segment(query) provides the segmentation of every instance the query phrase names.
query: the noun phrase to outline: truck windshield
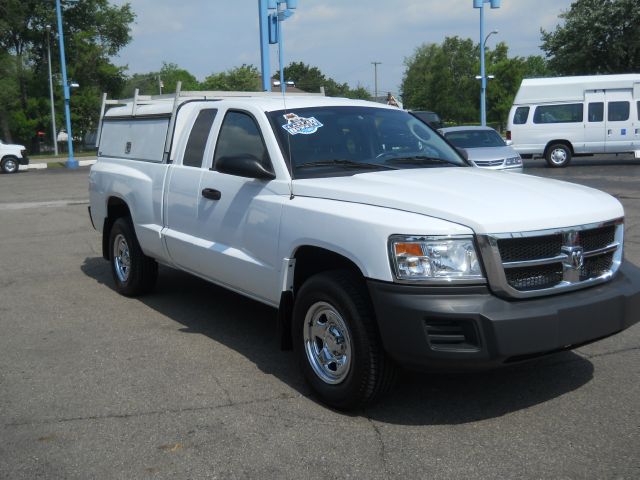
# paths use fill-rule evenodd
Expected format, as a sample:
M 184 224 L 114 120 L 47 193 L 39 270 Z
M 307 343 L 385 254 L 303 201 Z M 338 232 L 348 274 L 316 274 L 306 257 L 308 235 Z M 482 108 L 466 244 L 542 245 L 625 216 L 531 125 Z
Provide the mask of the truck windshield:
M 447 132 L 444 134 L 445 138 L 455 146 L 461 148 L 472 148 L 495 147 L 504 147 L 505 143 L 497 132 L 493 130 L 478 130 L 460 130 L 451 132 Z
M 294 178 L 309 178 L 351 175 L 368 171 L 416 168 L 434 168 L 468 166 L 458 153 L 427 125 L 404 111 L 373 107 L 327 106 L 268 112 L 272 126 Z

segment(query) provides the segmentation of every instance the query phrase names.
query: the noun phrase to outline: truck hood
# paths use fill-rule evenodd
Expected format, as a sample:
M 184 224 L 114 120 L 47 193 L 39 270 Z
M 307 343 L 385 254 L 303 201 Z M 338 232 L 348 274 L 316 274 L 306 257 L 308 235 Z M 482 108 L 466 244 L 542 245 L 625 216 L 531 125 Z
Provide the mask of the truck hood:
M 527 175 L 472 168 L 427 168 L 363 173 L 352 176 L 293 180 L 292 187 L 294 195 L 365 204 L 406 211 L 450 221 L 470 227 L 477 233 L 500 233 L 529 231 L 581 225 L 614 219 L 624 216 L 623 207 L 615 198 L 601 191 L 570 183 Z M 427 232 L 411 232 L 411 226 L 407 225 L 407 233 L 421 234 Z

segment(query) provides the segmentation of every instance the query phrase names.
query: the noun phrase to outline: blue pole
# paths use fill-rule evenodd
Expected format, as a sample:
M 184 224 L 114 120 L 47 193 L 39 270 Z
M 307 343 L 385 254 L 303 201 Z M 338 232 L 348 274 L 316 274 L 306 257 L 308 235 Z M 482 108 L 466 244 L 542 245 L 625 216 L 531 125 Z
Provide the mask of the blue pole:
M 480 44 L 481 54 L 480 58 L 481 66 L 480 64 L 481 70 L 480 74 L 481 76 L 481 101 L 480 105 L 481 113 L 481 125 L 486 127 L 486 85 L 485 62 L 484 39 L 484 1 L 480 7 Z
M 278 44 L 279 56 L 280 78 L 281 91 L 284 96 L 286 90 L 284 76 L 284 58 L 283 35 L 283 31 L 282 24 L 283 20 L 279 13 L 278 18 Z
M 56 7 L 58 28 L 60 49 L 62 75 L 63 79 L 63 87 L 66 125 L 68 137 L 68 150 L 69 156 L 65 167 L 72 169 L 78 168 L 78 162 L 74 159 L 73 146 L 73 139 L 71 127 L 70 102 L 70 90 L 67 78 L 63 31 L 62 14 L 60 0 L 56 0 Z
M 261 54 L 262 86 L 264 91 L 271 91 L 270 70 L 269 40 L 268 19 L 268 0 L 259 0 L 259 15 Z

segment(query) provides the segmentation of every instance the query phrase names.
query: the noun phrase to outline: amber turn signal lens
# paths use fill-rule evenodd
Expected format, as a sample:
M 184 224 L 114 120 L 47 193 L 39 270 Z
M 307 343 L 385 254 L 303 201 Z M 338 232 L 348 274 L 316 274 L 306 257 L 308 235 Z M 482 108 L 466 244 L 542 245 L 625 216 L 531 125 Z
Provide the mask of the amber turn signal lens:
M 395 252 L 396 256 L 405 255 L 418 256 L 422 256 L 423 254 L 422 248 L 421 244 L 417 243 L 395 243 Z

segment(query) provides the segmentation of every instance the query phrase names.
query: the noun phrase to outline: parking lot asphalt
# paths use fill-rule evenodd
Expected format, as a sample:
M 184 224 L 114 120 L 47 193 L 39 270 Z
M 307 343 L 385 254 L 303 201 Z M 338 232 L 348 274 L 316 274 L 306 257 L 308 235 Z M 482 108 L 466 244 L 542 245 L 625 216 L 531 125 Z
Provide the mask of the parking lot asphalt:
M 551 478 L 638 479 L 640 470 L 640 325 L 600 342 L 532 363 L 489 372 L 452 375 L 403 372 L 393 392 L 377 405 L 348 416 L 318 404 L 303 382 L 291 353 L 278 350 L 274 310 L 177 271 L 162 267 L 156 292 L 140 299 L 128 299 L 115 294 L 107 262 L 102 259 L 100 237 L 91 227 L 87 214 L 87 167 L 74 171 L 55 169 L 0 176 L 0 479 L 268 478 L 365 478 Z M 640 266 L 640 159 L 576 159 L 573 166 L 560 170 L 545 168 L 542 161 L 527 161 L 525 172 L 602 188 L 620 199 L 626 210 L 626 257 Z

